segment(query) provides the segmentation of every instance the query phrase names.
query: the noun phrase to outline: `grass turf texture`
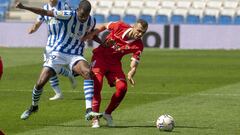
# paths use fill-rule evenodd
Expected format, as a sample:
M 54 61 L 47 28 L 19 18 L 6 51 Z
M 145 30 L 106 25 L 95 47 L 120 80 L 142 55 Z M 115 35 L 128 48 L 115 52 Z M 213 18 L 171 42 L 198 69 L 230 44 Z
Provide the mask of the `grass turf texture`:
M 60 76 L 60 86 L 64 95 L 64 99 L 60 101 L 49 101 L 48 98 L 54 95 L 49 84 L 46 85 L 40 101 L 39 111 L 31 116 L 27 121 L 20 120 L 20 115 L 31 104 L 31 94 L 33 86 L 37 79 L 42 65 L 42 48 L 0 48 L 0 54 L 4 61 L 4 74 L 0 84 L 0 130 L 9 135 L 17 134 L 26 135 L 76 135 L 80 134 L 85 135 L 113 135 L 156 135 L 160 134 L 183 135 L 235 135 L 240 134 L 240 119 L 239 115 L 240 109 L 240 50 L 234 50 L 229 51 L 219 50 L 212 51 L 206 50 L 173 50 L 145 49 L 142 58 L 140 66 L 135 77 L 136 85 L 134 88 L 130 87 L 124 100 L 118 109 L 112 114 L 116 125 L 116 128 L 109 128 L 105 126 L 105 121 L 101 120 L 101 128 L 97 129 L 90 128 L 90 123 L 84 120 L 85 106 L 83 90 L 83 81 L 81 77 L 78 77 L 78 85 L 76 90 L 72 90 L 68 79 Z M 176 126 L 173 132 L 160 132 L 155 126 L 155 121 L 157 117 L 166 112 L 175 118 Z M 101 111 L 103 111 L 110 99 L 114 88 L 109 88 L 105 83 L 102 94 L 103 98 L 102 102 Z M 129 65 L 129 56 L 123 59 L 125 71 L 128 71 Z M 90 60 L 90 48 L 85 52 L 87 60 Z

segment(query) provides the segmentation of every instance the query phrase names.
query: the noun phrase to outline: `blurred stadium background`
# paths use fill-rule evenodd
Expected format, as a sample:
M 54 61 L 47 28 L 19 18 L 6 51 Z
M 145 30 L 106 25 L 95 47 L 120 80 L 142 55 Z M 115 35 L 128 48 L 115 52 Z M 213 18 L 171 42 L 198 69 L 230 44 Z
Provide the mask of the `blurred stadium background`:
M 98 23 L 120 20 L 121 19 L 129 23 L 134 23 L 137 18 L 141 18 L 146 19 L 149 23 L 164 24 L 228 24 L 240 24 L 240 17 L 239 0 L 91 0 L 93 8 L 93 14 L 96 18 Z M 0 0 L 0 21 L 20 20 L 25 21 L 31 21 L 35 19 L 35 15 L 27 11 L 19 10 L 12 8 L 14 0 Z M 49 0 L 20 0 L 25 4 L 30 4 L 34 6 L 40 7 Z M 79 2 L 79 0 L 67 0 L 74 9 Z
M 135 22 L 139 18 L 147 20 L 150 25 L 148 32 L 144 38 L 145 46 L 148 47 L 169 48 L 192 49 L 239 49 L 240 42 L 236 36 L 239 35 L 240 27 L 238 27 L 240 23 L 240 0 L 89 0 L 92 4 L 92 14 L 96 19 L 98 24 L 105 23 L 111 21 L 123 20 L 124 21 L 131 24 Z M 0 34 L 0 46 L 5 47 L 44 47 L 47 37 L 46 27 L 41 27 L 39 31 L 41 31 L 30 36 L 27 34 L 27 30 L 36 19 L 37 15 L 27 11 L 14 8 L 14 0 L 0 0 L 0 28 L 2 32 Z M 38 7 L 42 7 L 49 0 L 20 0 L 24 4 Z M 73 9 L 76 9 L 79 2 L 79 0 L 62 0 L 68 2 Z M 92 42 L 88 42 L 88 46 L 95 46 L 96 43 Z M 7 38 L 11 36 L 15 36 L 10 40 Z

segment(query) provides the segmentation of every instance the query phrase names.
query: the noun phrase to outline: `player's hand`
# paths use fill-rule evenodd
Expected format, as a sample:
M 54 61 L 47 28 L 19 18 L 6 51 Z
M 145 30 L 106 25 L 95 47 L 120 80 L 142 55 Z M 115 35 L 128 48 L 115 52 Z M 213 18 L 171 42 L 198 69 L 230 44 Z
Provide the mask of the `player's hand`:
M 135 80 L 134 82 L 133 77 L 129 71 L 128 76 L 129 77 L 127 77 L 132 87 L 134 87 L 135 83 Z
M 15 7 L 21 9 L 24 7 L 21 2 L 20 2 L 17 0 L 15 4 Z
M 28 34 L 32 34 L 33 33 L 32 29 L 29 29 L 28 32 Z

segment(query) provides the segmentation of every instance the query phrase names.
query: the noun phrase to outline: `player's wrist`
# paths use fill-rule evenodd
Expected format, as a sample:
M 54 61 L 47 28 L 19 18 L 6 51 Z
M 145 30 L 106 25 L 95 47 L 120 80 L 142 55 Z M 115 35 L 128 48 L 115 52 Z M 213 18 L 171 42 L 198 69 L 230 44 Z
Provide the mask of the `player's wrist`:
M 101 31 L 98 29 L 97 28 L 94 32 L 94 35 L 98 35 Z

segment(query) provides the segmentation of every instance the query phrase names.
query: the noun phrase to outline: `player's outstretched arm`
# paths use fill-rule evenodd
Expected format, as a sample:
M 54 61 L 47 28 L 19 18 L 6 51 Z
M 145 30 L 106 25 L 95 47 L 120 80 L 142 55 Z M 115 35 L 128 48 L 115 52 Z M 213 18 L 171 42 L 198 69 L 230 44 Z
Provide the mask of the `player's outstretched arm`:
M 15 5 L 16 8 L 23 9 L 27 10 L 40 15 L 54 17 L 53 11 L 50 11 L 39 8 L 33 7 L 24 6 L 21 2 L 17 1 Z
M 100 44 L 103 44 L 103 42 L 96 34 L 93 38 L 94 41 Z
M 82 38 L 81 37 L 81 41 L 91 40 L 95 38 L 96 40 L 96 35 L 98 35 L 98 34 L 106 29 L 106 25 L 104 25 L 106 24 L 102 25 L 95 29 L 91 32 L 86 35 Z M 97 40 L 96 42 L 98 42 Z
M 128 73 L 127 77 L 132 86 L 136 85 L 135 84 L 135 80 L 134 82 L 133 77 L 135 74 L 138 66 L 138 62 L 136 60 L 132 60 L 130 64 L 130 69 Z

